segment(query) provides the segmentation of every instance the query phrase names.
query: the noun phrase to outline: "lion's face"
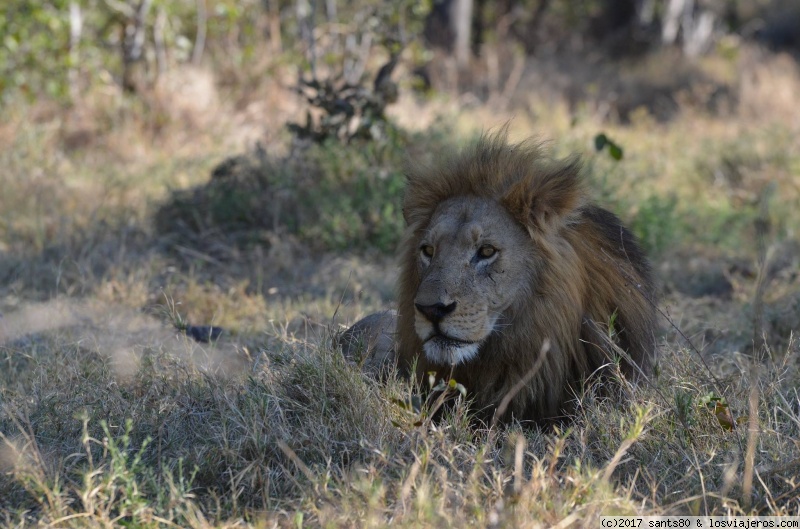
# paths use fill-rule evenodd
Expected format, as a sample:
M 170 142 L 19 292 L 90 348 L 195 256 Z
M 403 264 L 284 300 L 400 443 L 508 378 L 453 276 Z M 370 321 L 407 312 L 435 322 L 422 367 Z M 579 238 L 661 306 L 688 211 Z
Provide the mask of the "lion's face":
M 436 209 L 426 230 L 420 238 L 418 249 L 418 268 L 420 281 L 414 298 L 415 314 L 415 330 L 422 342 L 425 355 L 430 362 L 443 365 L 465 363 L 476 356 L 482 343 L 493 333 L 502 331 L 502 314 L 516 299 L 527 294 L 526 290 L 530 288 L 533 263 L 530 238 L 501 205 L 491 200 L 474 197 L 456 197 L 441 203 Z

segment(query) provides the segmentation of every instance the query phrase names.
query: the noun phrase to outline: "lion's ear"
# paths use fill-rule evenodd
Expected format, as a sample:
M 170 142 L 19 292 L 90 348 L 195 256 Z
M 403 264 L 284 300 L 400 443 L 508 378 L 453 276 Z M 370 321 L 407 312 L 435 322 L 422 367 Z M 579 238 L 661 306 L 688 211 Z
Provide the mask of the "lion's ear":
M 568 221 L 571 216 L 584 204 L 585 193 L 580 175 L 580 162 L 576 158 L 566 163 L 526 176 L 512 186 L 503 196 L 503 204 L 512 215 L 531 232 L 547 232 L 556 229 Z

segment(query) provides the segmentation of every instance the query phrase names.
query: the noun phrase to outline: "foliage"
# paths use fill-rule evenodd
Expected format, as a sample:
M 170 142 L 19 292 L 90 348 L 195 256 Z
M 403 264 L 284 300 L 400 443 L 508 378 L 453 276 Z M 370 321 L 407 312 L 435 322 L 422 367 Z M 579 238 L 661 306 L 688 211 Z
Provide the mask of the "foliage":
M 186 0 L 45 0 L 6 0 L 0 4 L 0 104 L 21 94 L 32 100 L 46 95 L 59 101 L 69 101 L 80 95 L 90 84 L 116 82 L 125 86 L 135 64 L 140 85 L 150 85 L 164 71 L 178 63 L 197 62 L 209 56 L 216 67 L 236 77 L 247 77 L 269 57 L 272 64 L 298 65 L 303 81 L 359 84 L 373 48 L 384 47 L 391 58 L 404 47 L 411 48 L 412 62 L 419 63 L 430 59 L 428 43 L 452 46 L 452 32 L 445 3 L 404 1 L 387 3 L 377 0 L 311 2 L 307 0 L 216 0 L 209 2 Z M 637 7 L 638 2 L 525 0 L 521 2 L 477 2 L 473 15 L 473 51 L 476 58 L 482 55 L 481 46 L 516 41 L 531 55 L 547 44 L 556 48 L 585 47 L 588 42 L 607 45 L 611 52 L 627 53 L 658 45 L 659 26 L 667 24 L 666 0 L 648 2 L 648 8 Z M 785 0 L 762 2 L 743 0 L 696 6 L 682 15 L 683 33 L 699 25 L 698 20 L 706 15 L 716 22 L 714 36 L 727 31 L 751 38 L 751 32 L 771 46 L 786 47 L 797 41 L 787 30 L 798 15 Z M 126 48 L 133 34 L 140 35 L 142 50 L 129 58 Z M 755 23 L 765 26 L 756 33 L 748 30 Z M 144 6 L 142 20 L 136 21 L 136 10 Z M 709 49 L 708 35 L 699 49 Z
M 631 229 L 648 253 L 654 256 L 659 255 L 677 241 L 681 232 L 684 228 L 681 217 L 676 212 L 678 202 L 675 196 L 662 197 L 658 195 L 652 195 L 637 204 L 637 210 L 630 224 Z
M 131 32 L 136 9 L 140 3 L 129 0 L 87 0 L 83 1 L 55 0 L 32 2 L 25 0 L 7 0 L 0 4 L 0 105 L 21 93 L 31 100 L 45 95 L 60 101 L 68 101 L 92 84 L 115 79 L 122 83 L 126 37 Z M 170 66 L 159 62 L 179 63 L 191 60 L 200 27 L 196 2 L 185 0 L 160 0 L 145 12 L 141 31 L 145 37 L 142 56 L 134 60 L 147 68 L 141 83 L 151 83 L 158 72 Z M 259 0 L 216 0 L 203 25 L 204 45 L 214 54 L 240 63 L 255 58 L 255 48 L 262 40 L 257 26 L 263 8 Z
M 429 155 L 444 141 L 438 133 L 413 135 L 388 127 L 382 141 L 355 140 L 344 147 L 336 139 L 306 146 L 284 159 L 270 159 L 264 150 L 228 159 L 217 167 L 208 183 L 191 190 L 178 190 L 156 214 L 156 228 L 163 233 L 181 233 L 202 243 L 209 233 L 217 231 L 256 242 L 258 232 L 267 231 L 292 234 L 308 245 L 319 250 L 365 249 L 373 248 L 386 252 L 393 251 L 403 230 L 403 220 L 400 207 L 405 181 L 403 166 L 407 157 L 418 151 Z
M 419 47 L 417 36 L 422 32 L 424 18 L 429 8 L 427 3 L 406 1 L 388 3 L 368 1 L 338 6 L 332 11 L 329 3 L 326 21 L 321 24 L 323 38 L 314 37 L 311 29 L 317 22 L 311 12 L 300 23 L 306 34 L 305 53 L 307 64 L 300 77 L 296 90 L 315 112 L 307 111 L 305 124 L 289 123 L 288 127 L 298 138 L 322 142 L 330 138 L 349 141 L 355 138 L 383 140 L 386 133 L 385 107 L 398 99 L 398 86 L 391 78 L 405 47 Z M 383 48 L 388 59 L 373 75 L 367 75 L 376 48 Z
M 12 91 L 19 90 L 31 97 L 43 92 L 55 97 L 67 97 L 67 86 L 66 77 L 68 69 L 72 66 L 69 55 L 64 53 L 69 47 L 70 36 L 68 14 L 69 0 L 53 0 L 49 2 L 32 2 L 24 0 L 9 0 L 0 5 L 0 80 L 0 104 L 5 95 Z
M 595 148 L 598 152 L 603 150 L 607 147 L 609 155 L 613 160 L 620 161 L 623 157 L 624 152 L 622 147 L 611 139 L 604 133 L 597 134 L 594 139 Z
M 386 133 L 387 121 L 384 108 L 397 100 L 397 87 L 389 78 L 397 59 L 393 59 L 380 70 L 375 82 L 375 89 L 371 90 L 359 85 L 341 84 L 335 85 L 331 82 L 301 81 L 301 86 L 298 90 L 303 94 L 309 105 L 322 111 L 322 116 L 315 122 L 309 110 L 306 115 L 306 124 L 287 123 L 288 128 L 299 138 L 322 142 L 330 138 L 348 141 L 356 138 L 366 140 L 373 139 L 382 140 Z M 386 79 L 379 79 L 382 75 Z
M 21 93 L 31 99 L 46 95 L 60 101 L 70 101 L 93 83 L 106 82 L 112 79 L 121 84 L 133 82 L 140 86 L 151 85 L 160 73 L 178 63 L 199 62 L 205 53 L 221 68 L 240 72 L 256 65 L 264 54 L 281 54 L 285 60 L 296 61 L 300 56 L 305 58 L 305 71 L 311 70 L 313 79 L 329 65 L 338 64 L 339 75 L 345 73 L 350 84 L 360 82 L 360 76 L 341 68 L 354 65 L 362 71 L 374 45 L 384 45 L 393 55 L 409 42 L 414 46 L 427 10 L 425 2 L 393 2 L 389 9 L 381 2 L 369 1 L 343 4 L 332 12 L 302 11 L 310 6 L 303 2 L 244 0 L 217 0 L 207 3 L 188 0 L 166 0 L 139 2 L 132 0 L 46 0 L 39 2 L 8 0 L 0 5 L 0 104 Z M 141 50 L 130 56 L 133 34 L 141 35 Z M 338 2 L 328 2 L 326 7 L 336 6 Z M 137 12 L 142 6 L 141 21 Z M 313 31 L 319 25 L 324 31 Z

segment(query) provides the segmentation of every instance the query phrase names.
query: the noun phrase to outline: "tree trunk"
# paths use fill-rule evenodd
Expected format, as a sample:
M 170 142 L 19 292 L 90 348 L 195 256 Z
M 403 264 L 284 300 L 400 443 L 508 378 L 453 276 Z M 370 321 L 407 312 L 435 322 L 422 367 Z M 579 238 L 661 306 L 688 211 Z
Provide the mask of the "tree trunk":
M 463 68 L 469 64 L 471 53 L 471 37 L 473 6 L 473 0 L 454 0 L 451 7 L 452 8 L 450 19 L 452 31 L 455 37 L 454 41 L 454 52 L 459 68 Z

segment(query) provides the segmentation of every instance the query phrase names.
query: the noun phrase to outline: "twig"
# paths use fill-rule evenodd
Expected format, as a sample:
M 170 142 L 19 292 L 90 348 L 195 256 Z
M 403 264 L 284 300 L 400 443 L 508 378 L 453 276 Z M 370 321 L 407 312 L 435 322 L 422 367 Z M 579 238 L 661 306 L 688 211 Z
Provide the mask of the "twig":
M 207 15 L 206 0 L 196 0 L 197 10 L 197 34 L 194 45 L 192 56 L 192 64 L 199 65 L 204 51 L 207 29 Z
M 751 495 L 753 483 L 755 454 L 758 431 L 758 398 L 757 366 L 754 361 L 751 368 L 751 386 L 749 400 L 749 419 L 748 424 L 747 447 L 745 458 L 745 464 L 743 480 L 743 504 L 746 510 L 750 510 L 752 499 Z
M 530 381 L 538 373 L 545 358 L 551 347 L 549 339 L 545 339 L 541 347 L 538 358 L 534 364 L 524 377 L 519 380 L 506 394 L 496 409 L 491 422 L 491 429 L 494 430 L 499 420 L 505 413 L 511 401 Z
M 505 108 L 508 105 L 513 93 L 519 85 L 523 74 L 526 61 L 523 53 L 514 53 L 514 63 L 511 71 L 505 83 L 500 99 L 499 104 L 501 108 Z
M 759 214 L 755 221 L 758 256 L 758 274 L 754 296 L 753 337 L 754 357 L 761 359 L 766 350 L 766 341 L 763 331 L 763 298 L 766 285 L 767 267 L 767 240 L 770 230 L 769 205 L 769 198 L 774 187 L 774 182 L 766 186 L 759 198 Z
M 292 448 L 290 448 L 286 442 L 282 440 L 277 440 L 276 443 L 281 450 L 295 465 L 304 475 L 309 481 L 313 483 L 315 479 L 314 473 L 311 470 L 300 458 Z
M 164 35 L 165 30 L 167 23 L 167 17 L 163 8 L 159 7 L 157 11 L 156 18 L 153 29 L 153 36 L 155 48 L 155 55 L 157 66 L 157 71 L 159 75 L 163 75 L 167 69 L 167 58 Z

